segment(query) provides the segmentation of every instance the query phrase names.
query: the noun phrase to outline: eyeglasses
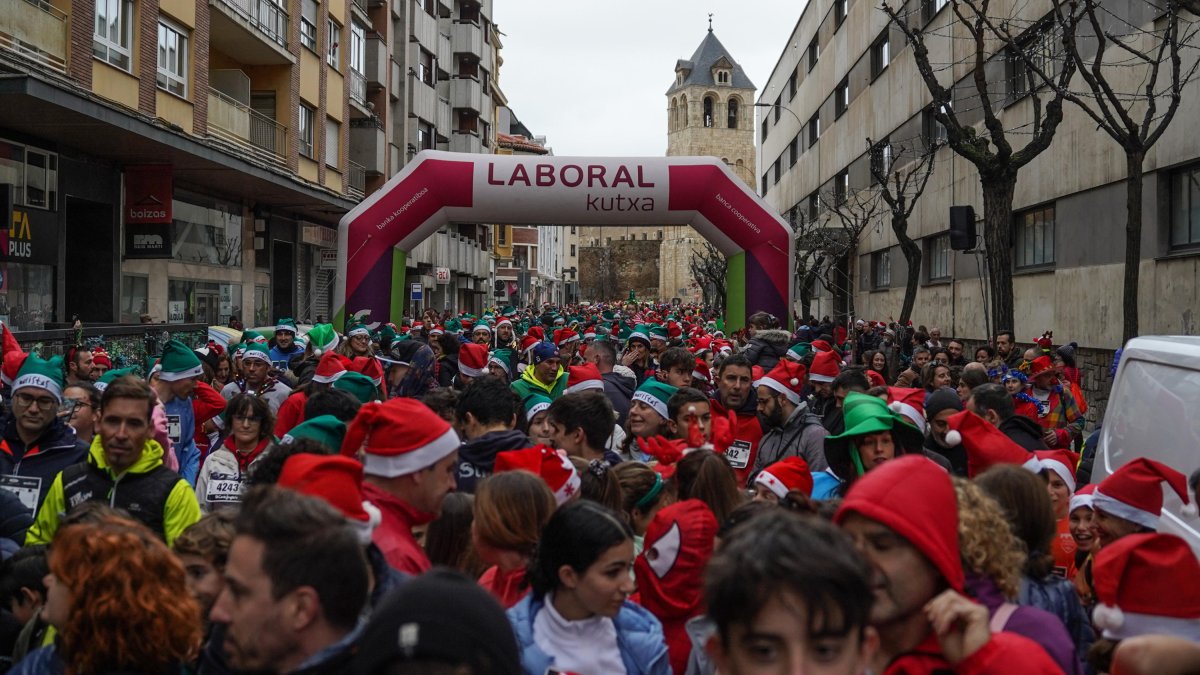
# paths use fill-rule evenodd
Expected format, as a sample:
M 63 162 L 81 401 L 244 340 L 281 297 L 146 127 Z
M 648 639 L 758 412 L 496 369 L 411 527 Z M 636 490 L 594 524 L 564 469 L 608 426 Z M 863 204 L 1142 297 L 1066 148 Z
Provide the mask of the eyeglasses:
M 262 417 L 257 416 L 253 416 L 235 415 L 233 418 L 234 422 L 239 423 L 247 424 L 254 423 L 262 423 Z
M 59 415 L 72 415 L 81 407 L 93 408 L 89 401 L 70 398 L 64 398 L 59 407 Z
M 59 401 L 51 396 L 34 397 L 24 393 L 18 393 L 13 395 L 13 400 L 16 405 L 25 408 L 32 406 L 35 402 L 40 410 L 47 411 L 59 405 Z

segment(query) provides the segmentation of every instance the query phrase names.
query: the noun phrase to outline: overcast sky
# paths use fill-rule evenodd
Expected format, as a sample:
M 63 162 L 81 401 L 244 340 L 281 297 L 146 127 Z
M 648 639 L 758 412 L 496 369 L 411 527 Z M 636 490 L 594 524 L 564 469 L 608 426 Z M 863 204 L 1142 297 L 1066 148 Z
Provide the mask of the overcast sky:
M 675 60 L 689 58 L 706 35 L 708 12 L 713 12 L 713 31 L 761 92 L 805 4 L 804 0 L 742 0 L 735 2 L 697 2 L 693 0 L 493 0 L 493 18 L 504 35 L 499 84 L 516 116 L 536 135 L 545 135 L 556 155 L 602 155 L 663 156 L 666 150 L 667 90 L 673 81 Z

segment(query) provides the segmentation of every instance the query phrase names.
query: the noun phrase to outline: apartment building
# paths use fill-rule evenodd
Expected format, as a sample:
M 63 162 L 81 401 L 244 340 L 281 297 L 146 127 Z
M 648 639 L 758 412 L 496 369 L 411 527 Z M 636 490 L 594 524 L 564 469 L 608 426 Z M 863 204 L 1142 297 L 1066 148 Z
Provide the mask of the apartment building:
M 875 3 L 864 0 L 811 0 L 802 12 L 759 99 L 758 139 L 761 194 L 784 217 L 821 219 L 819 192 L 837 196 L 871 188 L 870 161 L 891 162 L 894 148 L 927 142 L 944 134 L 929 110 L 930 97 L 916 69 L 911 47 Z M 1025 342 L 1052 328 L 1057 342 L 1073 340 L 1086 347 L 1113 348 L 1120 345 L 1125 218 L 1125 154 L 1080 111 L 1068 105 L 1052 146 L 1021 171 L 1015 192 L 1013 247 L 1016 325 L 1009 327 Z M 1200 138 L 1195 134 L 1195 120 L 1200 118 L 1200 97 L 1194 82 L 1188 86 L 1173 125 L 1146 158 L 1140 306 L 1142 333 L 1196 333 L 1200 328 L 1193 308 L 1200 305 L 1196 272 L 1200 259 Z M 950 206 L 971 206 L 981 218 L 982 196 L 976 168 L 944 147 L 936 155 L 934 173 L 911 218 L 909 230 L 924 252 L 914 319 L 950 335 L 985 338 L 985 307 L 980 274 L 986 256 L 950 250 L 948 233 Z M 886 221 L 865 229 L 857 251 L 843 264 L 851 278 L 855 315 L 883 320 L 899 314 L 908 269 Z M 946 0 L 909 0 L 900 12 L 921 28 L 945 84 L 955 83 L 953 107 L 977 125 L 981 119 L 967 56 L 970 47 Z M 1019 131 L 1032 122 L 1034 107 L 1010 61 L 996 57 L 985 66 L 1000 116 L 1018 149 L 1029 139 Z M 992 3 L 991 15 L 1015 17 L 1014 25 L 1026 25 L 1049 15 L 1049 1 Z M 1146 3 L 1104 3 L 1114 21 L 1149 27 L 1155 18 Z M 811 311 L 820 316 L 846 310 L 847 301 L 820 290 Z

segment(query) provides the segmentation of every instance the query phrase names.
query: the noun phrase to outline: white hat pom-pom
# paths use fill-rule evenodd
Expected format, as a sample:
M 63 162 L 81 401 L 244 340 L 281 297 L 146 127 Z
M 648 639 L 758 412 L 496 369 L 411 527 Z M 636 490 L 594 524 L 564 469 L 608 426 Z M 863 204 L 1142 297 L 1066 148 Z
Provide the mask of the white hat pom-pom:
M 962 437 L 959 431 L 952 429 L 946 433 L 945 441 L 948 446 L 959 446 L 962 442 Z
M 789 380 L 789 384 L 794 387 L 798 385 L 799 384 L 799 380 L 798 379 L 793 377 Z
M 1102 630 L 1113 631 L 1119 630 L 1124 624 L 1124 615 L 1120 608 L 1103 604 L 1098 604 L 1093 611 L 1093 622 L 1096 627 Z
M 1180 510 L 1181 515 L 1185 517 L 1194 518 L 1200 515 L 1200 509 L 1198 509 L 1195 499 L 1194 499 L 1189 503 L 1182 506 Z
M 901 413 L 900 401 L 894 401 L 890 403 L 889 402 L 888 407 L 892 412 L 897 413 Z

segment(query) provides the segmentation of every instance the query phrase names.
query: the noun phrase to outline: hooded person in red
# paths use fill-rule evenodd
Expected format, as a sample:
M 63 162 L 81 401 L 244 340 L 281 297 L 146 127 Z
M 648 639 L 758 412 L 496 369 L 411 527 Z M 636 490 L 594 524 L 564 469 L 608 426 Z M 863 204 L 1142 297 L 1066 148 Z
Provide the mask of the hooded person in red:
M 639 603 L 661 621 L 673 672 L 680 675 L 686 671 L 693 644 L 685 628 L 688 620 L 703 613 L 703 592 L 704 570 L 712 554 L 718 525 L 715 517 L 704 503 L 696 499 L 689 499 L 665 507 L 656 514 L 647 528 L 642 554 L 636 558 L 634 568 L 639 594 Z
M 910 455 L 888 461 L 858 479 L 850 488 L 834 519 L 851 537 L 872 568 L 875 600 L 869 620 L 880 636 L 880 649 L 873 664 L 874 671 L 889 675 L 934 673 L 947 670 L 964 675 L 1004 674 L 1049 675 L 1063 672 L 1035 642 L 1015 634 L 990 631 L 988 610 L 964 594 L 965 577 L 958 544 L 957 498 L 948 472 L 922 456 Z

